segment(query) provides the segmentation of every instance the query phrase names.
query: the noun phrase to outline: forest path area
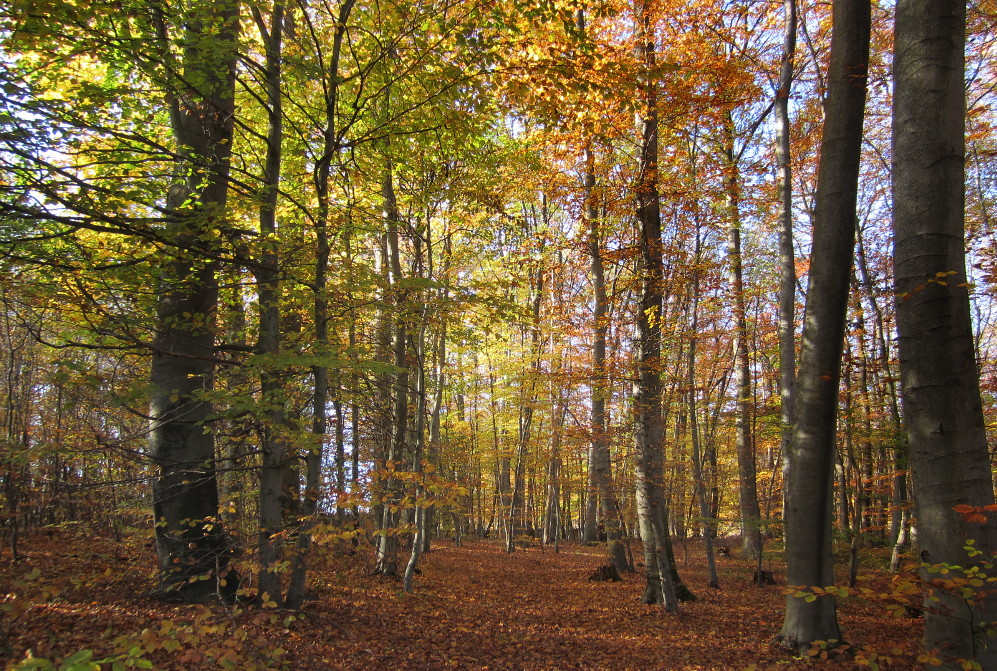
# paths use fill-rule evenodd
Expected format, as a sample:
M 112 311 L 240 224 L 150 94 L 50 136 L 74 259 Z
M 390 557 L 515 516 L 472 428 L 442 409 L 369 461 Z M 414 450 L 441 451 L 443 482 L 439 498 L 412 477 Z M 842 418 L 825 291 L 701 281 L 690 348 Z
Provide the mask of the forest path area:
M 721 590 L 706 588 L 705 560 L 698 542 L 676 545 L 680 573 L 699 598 L 673 617 L 640 602 L 643 574 L 625 574 L 622 582 L 591 582 L 587 577 L 605 561 L 603 548 L 565 542 L 558 552 L 535 545 L 508 555 L 499 541 L 472 541 L 459 548 L 445 540 L 437 541 L 432 552 L 423 556 L 413 594 L 403 593 L 400 581 L 371 576 L 367 549 L 351 554 L 329 552 L 316 563 L 311 598 L 295 620 L 286 611 L 232 610 L 163 604 L 147 597 L 154 565 L 152 551 L 137 539 L 119 544 L 109 540 L 97 550 L 84 537 L 27 542 L 26 558 L 12 567 L 8 554 L 0 558 L 6 610 L 3 631 L 12 660 L 22 660 L 27 649 L 54 660 L 84 649 L 93 649 L 96 660 L 131 650 L 158 669 L 262 668 L 323 669 L 829 669 L 867 668 L 873 659 L 883 669 L 915 669 L 922 622 L 889 614 L 883 603 L 849 598 L 838 603 L 842 631 L 857 653 L 827 660 L 793 657 L 770 643 L 781 625 L 785 597 L 782 584 L 760 588 L 751 583 L 752 564 L 739 558 L 718 558 Z M 888 577 L 870 570 L 865 587 L 885 586 Z M 784 582 L 780 566 L 774 565 L 776 581 Z

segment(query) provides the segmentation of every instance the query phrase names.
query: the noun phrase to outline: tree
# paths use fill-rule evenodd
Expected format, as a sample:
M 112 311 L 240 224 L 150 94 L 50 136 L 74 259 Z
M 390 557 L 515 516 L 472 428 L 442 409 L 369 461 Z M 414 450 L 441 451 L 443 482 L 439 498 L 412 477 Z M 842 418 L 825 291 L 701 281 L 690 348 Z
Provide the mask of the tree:
M 589 499 L 584 532 L 585 541 L 597 540 L 596 512 L 598 503 L 606 535 L 610 563 L 619 571 L 632 570 L 622 538 L 621 517 L 613 481 L 607 418 L 607 401 L 611 396 L 606 361 L 606 342 L 609 323 L 609 300 L 606 289 L 605 271 L 602 257 L 595 157 L 592 140 L 589 136 L 584 149 L 584 210 L 588 231 L 588 252 L 591 257 L 590 272 L 593 288 L 593 342 L 592 346 L 591 439 L 589 451 Z M 579 32 L 585 34 L 585 15 L 583 9 L 577 11 L 577 24 Z
M 610 561 L 619 571 L 632 570 L 622 540 L 621 518 L 613 482 L 606 407 L 610 392 L 606 364 L 606 338 L 608 329 L 609 309 L 601 247 L 598 214 L 595 192 L 596 181 L 594 152 L 590 146 L 585 148 L 585 186 L 586 214 L 588 221 L 588 250 L 591 257 L 591 273 L 593 288 L 593 343 L 592 364 L 593 374 L 591 408 L 590 481 L 594 486 L 590 486 L 590 498 L 600 502 Z M 590 528 L 594 515 L 587 514 L 585 532 L 586 540 L 591 539 Z M 595 508 L 590 501 L 590 509 Z
M 157 548 L 160 570 L 159 593 L 165 598 L 196 602 L 214 597 L 221 592 L 234 593 L 235 581 L 224 577 L 228 547 L 218 516 L 218 495 L 214 464 L 214 437 L 208 422 L 212 405 L 203 395 L 211 389 L 215 356 L 215 321 L 218 296 L 217 275 L 221 241 L 229 234 L 226 213 L 234 120 L 235 65 L 238 53 L 239 2 L 193 2 L 183 17 L 183 55 L 177 71 L 168 73 L 175 79 L 167 102 L 177 150 L 176 177 L 167 198 L 171 219 L 167 234 L 175 252 L 161 264 L 151 371 L 149 454 L 160 470 L 154 486 Z M 157 15 L 162 54 L 167 68 L 171 70 L 168 17 Z
M 639 1 L 636 6 L 638 55 L 641 60 L 640 161 L 636 184 L 640 247 L 639 271 L 640 293 L 637 318 L 638 347 L 633 398 L 635 425 L 637 497 L 645 557 L 648 586 L 643 600 L 649 603 L 661 603 L 666 612 L 678 612 L 676 587 L 667 551 L 668 514 L 661 481 L 663 474 L 663 441 L 661 365 L 661 323 L 664 271 L 662 259 L 661 218 L 658 184 L 658 128 L 656 83 L 650 75 L 655 63 L 655 44 L 650 7 Z
M 806 300 L 807 311 L 804 326 L 786 496 L 785 518 L 787 582 L 799 587 L 821 587 L 833 584 L 832 543 L 832 488 L 841 361 L 854 244 L 857 198 L 870 36 L 871 12 L 869 0 L 839 0 L 834 4 L 829 86 L 819 168 L 813 231 L 812 260 Z M 815 641 L 841 641 L 833 596 L 824 595 L 812 600 L 789 595 L 783 626 L 777 637 L 783 647 L 806 650 Z
M 932 566 L 977 566 L 988 561 L 997 547 L 997 521 L 967 522 L 952 509 L 955 505 L 986 506 L 994 503 L 993 482 L 979 386 L 979 371 L 975 353 L 965 256 L 964 193 L 966 100 L 964 83 L 965 61 L 966 2 L 959 0 L 899 0 L 895 28 L 892 189 L 897 330 L 899 338 L 901 381 L 923 575 L 928 580 L 938 575 Z M 945 669 L 969 668 L 961 662 L 971 659 L 983 668 L 997 667 L 997 638 L 992 629 L 997 616 L 997 597 L 983 592 L 970 602 L 943 590 L 929 588 L 925 609 L 924 647 L 933 654 L 929 667 Z M 963 547 L 971 538 L 981 554 L 968 559 Z
M 782 448 L 784 464 L 788 465 L 787 454 L 792 436 L 796 367 L 795 313 L 796 299 L 796 275 L 794 246 L 792 202 L 793 198 L 789 104 L 794 71 L 797 25 L 797 12 L 795 0 L 784 0 L 785 22 L 784 42 L 778 86 L 775 96 L 774 110 L 777 128 L 776 149 L 779 206 L 778 210 L 780 275 L 779 298 L 779 368 L 782 433 Z
M 726 208 L 729 221 L 728 243 L 729 277 L 734 325 L 736 335 L 734 347 L 735 352 L 734 363 L 737 394 L 736 439 L 739 480 L 738 490 L 744 555 L 761 560 L 763 549 L 760 506 L 758 501 L 755 450 L 755 442 L 752 433 L 752 416 L 753 406 L 743 265 L 742 260 L 742 238 L 738 171 L 734 143 L 734 125 L 732 116 L 728 112 L 724 120 L 724 143 Z
M 258 216 L 262 249 L 255 273 L 256 277 L 259 311 L 258 355 L 272 358 L 279 354 L 281 347 L 281 288 L 276 215 L 282 168 L 283 117 L 282 108 L 283 97 L 281 64 L 285 6 L 278 0 L 272 6 L 269 29 L 260 11 L 254 8 L 254 18 L 265 44 L 264 76 L 266 85 L 267 129 L 264 168 Z M 287 399 L 283 382 L 285 375 L 272 360 L 263 362 L 260 373 L 264 420 L 260 433 L 262 467 L 260 472 L 259 499 L 259 591 L 266 601 L 280 604 L 284 603 L 280 576 L 273 566 L 279 561 L 281 550 L 280 538 L 287 515 L 282 495 L 291 483 L 285 483 L 286 477 L 298 474 L 286 468 L 290 449 L 287 443 Z

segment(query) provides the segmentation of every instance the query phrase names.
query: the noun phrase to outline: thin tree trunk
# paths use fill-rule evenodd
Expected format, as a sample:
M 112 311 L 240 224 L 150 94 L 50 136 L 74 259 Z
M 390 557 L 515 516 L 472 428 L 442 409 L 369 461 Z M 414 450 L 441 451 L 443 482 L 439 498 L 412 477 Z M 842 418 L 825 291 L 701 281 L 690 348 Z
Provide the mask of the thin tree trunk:
M 531 434 L 534 407 L 537 402 L 536 385 L 541 373 L 541 328 L 540 317 L 544 286 L 543 268 L 539 267 L 532 272 L 531 288 L 533 295 L 531 314 L 531 345 L 530 352 L 533 358 L 527 378 L 522 384 L 527 390 L 521 395 L 520 404 L 519 431 L 514 486 L 512 494 L 507 525 L 507 552 L 513 552 L 517 525 L 517 514 L 523 499 L 523 477 L 526 457 Z M 544 199 L 544 215 L 546 219 L 546 199 Z
M 390 474 L 396 463 L 405 457 L 408 421 L 408 394 L 409 379 L 406 357 L 408 339 L 406 323 L 402 312 L 406 298 L 398 285 L 402 276 L 398 225 L 400 218 L 393 183 L 393 168 L 389 159 L 382 176 L 383 217 L 387 227 L 388 260 L 392 286 L 396 293 L 394 299 L 396 310 L 394 331 L 392 345 L 396 370 L 393 383 L 394 401 L 392 416 L 392 435 L 385 465 L 389 474 L 386 484 L 387 491 L 391 494 L 395 483 Z M 396 538 L 392 531 L 395 524 L 395 515 L 387 505 L 382 509 L 381 534 L 378 538 L 376 573 L 387 576 L 398 576 Z
M 426 315 L 428 308 L 424 302 L 421 324 L 415 344 L 418 366 L 416 384 L 417 405 L 414 431 L 415 437 L 412 461 L 412 471 L 417 477 L 415 492 L 414 524 L 415 529 L 410 556 L 404 572 L 403 588 L 406 593 L 413 592 L 413 582 L 419 560 L 423 551 L 426 532 L 426 506 L 423 500 L 427 493 L 420 480 L 423 472 L 423 464 L 425 433 L 425 419 L 427 411 L 425 356 L 425 335 L 427 324 Z M 421 246 L 416 244 L 416 266 L 421 268 Z
M 701 526 L 709 573 L 708 586 L 715 588 L 720 586 L 715 560 L 713 544 L 712 522 L 706 495 L 699 436 L 696 379 L 696 353 L 698 324 L 699 270 L 694 270 L 690 301 L 688 306 L 690 338 L 688 353 L 688 380 L 689 428 L 695 495 L 701 521 Z M 700 262 L 700 232 L 697 226 L 696 235 L 695 263 L 697 267 Z
M 655 66 L 655 45 L 650 6 L 639 0 L 636 4 L 638 54 L 644 68 L 640 84 L 641 105 L 640 118 L 640 161 L 637 182 L 637 215 L 640 227 L 640 293 L 637 318 L 637 370 L 633 396 L 633 407 L 636 450 L 635 465 L 638 511 L 644 543 L 648 585 L 655 602 L 660 602 L 667 613 L 678 613 L 678 601 L 667 550 L 668 513 L 662 488 L 663 442 L 661 363 L 661 322 L 663 295 L 663 272 L 660 203 L 657 179 L 658 130 L 656 81 L 650 74 Z
M 778 211 L 780 280 L 779 291 L 779 346 L 780 358 L 779 371 L 782 433 L 781 446 L 784 474 L 789 470 L 796 377 L 796 342 L 795 333 L 796 279 L 793 221 L 793 203 L 791 145 L 791 126 L 789 112 L 789 103 L 794 75 L 797 23 L 796 0 L 783 0 L 785 19 L 784 40 L 778 88 L 776 92 L 774 111 L 776 122 L 776 159 L 778 171 L 777 186 L 779 197 Z
M 829 89 L 818 176 L 811 265 L 796 401 L 795 419 L 786 492 L 785 519 L 787 582 L 794 586 L 825 587 L 834 583 L 832 551 L 832 484 L 842 350 L 854 245 L 856 210 L 870 36 L 871 11 L 870 0 L 840 0 L 834 4 Z M 814 641 L 842 641 L 833 596 L 821 596 L 812 601 L 790 595 L 778 640 L 784 647 L 806 651 Z
M 735 424 L 739 487 L 739 506 L 741 517 L 741 528 L 744 556 L 756 559 L 762 552 L 761 520 L 757 492 L 756 462 L 753 436 L 751 431 L 753 403 L 748 345 L 748 335 L 743 275 L 739 186 L 737 163 L 735 155 L 733 119 L 728 111 L 724 126 L 725 133 L 724 148 L 727 173 L 725 181 L 729 231 L 728 248 L 728 257 L 730 264 L 730 287 L 733 309 L 735 336 L 735 355 L 734 362 L 737 397 L 737 411 Z
M 258 288 L 259 322 L 257 351 L 262 356 L 272 358 L 280 352 L 281 316 L 280 264 L 277 246 L 276 210 L 281 174 L 283 127 L 281 80 L 281 61 L 284 15 L 284 4 L 277 2 L 273 5 L 269 30 L 265 20 L 257 8 L 253 12 L 257 26 L 265 41 L 268 126 L 266 156 L 259 213 L 260 230 L 263 247 L 256 276 Z M 281 533 L 284 528 L 285 517 L 281 497 L 285 487 L 286 430 L 288 420 L 283 382 L 284 376 L 271 361 L 264 361 L 260 372 L 264 419 L 260 432 L 262 468 L 260 472 L 259 495 L 258 586 L 263 601 L 283 605 L 280 575 L 274 568 L 281 554 Z
M 327 269 L 330 253 L 328 228 L 331 200 L 329 189 L 332 172 L 332 158 L 337 155 L 341 144 L 341 137 L 336 126 L 340 57 L 349 19 L 355 0 L 345 0 L 340 7 L 330 62 L 326 76 L 325 125 L 323 132 L 323 152 L 315 173 L 315 186 L 318 211 L 315 223 L 316 241 L 313 311 L 315 334 L 315 352 L 324 353 L 329 344 L 328 331 Z M 312 369 L 314 384 L 312 395 L 312 434 L 316 440 L 315 446 L 308 450 L 305 459 L 305 492 L 301 505 L 301 515 L 305 520 L 297 538 L 295 550 L 291 560 L 291 576 L 285 603 L 287 608 L 298 609 L 303 605 L 306 587 L 307 557 L 311 542 L 310 530 L 316 513 L 320 494 L 322 449 L 327 429 L 328 367 L 316 364 Z

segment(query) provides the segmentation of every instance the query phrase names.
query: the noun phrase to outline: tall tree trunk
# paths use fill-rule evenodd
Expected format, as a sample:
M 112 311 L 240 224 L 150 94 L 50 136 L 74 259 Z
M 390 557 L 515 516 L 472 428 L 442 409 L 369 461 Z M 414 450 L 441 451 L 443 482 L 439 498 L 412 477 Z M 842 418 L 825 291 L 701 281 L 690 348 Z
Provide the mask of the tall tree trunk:
M 561 480 L 561 472 L 563 465 L 561 453 L 562 432 L 565 416 L 567 412 L 567 404 L 564 396 L 552 380 L 550 388 L 550 406 L 552 410 L 551 429 L 551 450 L 547 468 L 547 497 L 544 517 L 543 534 L 542 538 L 544 544 L 554 546 L 555 552 L 559 550 L 559 545 L 561 518 L 560 510 Z
M 871 9 L 869 0 L 838 0 L 834 5 L 829 87 L 818 176 L 811 262 L 796 401 L 794 431 L 789 457 L 791 464 L 787 482 L 785 519 L 787 580 L 790 585 L 823 587 L 833 584 L 832 545 L 832 483 L 836 436 L 836 419 L 844 333 L 854 244 L 857 196 L 869 48 Z M 788 595 L 785 619 L 778 637 L 784 647 L 807 650 L 814 641 L 841 641 L 833 596 L 821 596 L 812 601 Z
M 997 547 L 997 523 L 992 516 L 984 523 L 966 522 L 952 508 L 957 505 L 984 506 L 995 502 L 973 338 L 965 260 L 964 205 L 965 112 L 964 59 L 966 8 L 965 0 L 901 0 L 897 3 L 894 64 L 895 82 L 893 133 L 894 264 L 903 407 L 909 444 L 918 537 L 926 578 L 939 577 L 930 567 L 942 563 L 970 567 L 988 563 Z M 970 602 L 941 590 L 929 590 L 938 601 L 926 604 L 924 645 L 939 661 L 928 666 L 943 669 L 967 668 L 958 660 L 973 660 L 984 669 L 997 668 L 997 638 L 989 624 L 997 620 L 997 596 L 980 591 Z M 967 539 L 975 539 L 978 557 L 968 557 L 963 547 Z
M 399 284 L 402 276 L 398 225 L 400 218 L 393 182 L 393 166 L 389 158 L 382 177 L 383 218 L 386 224 L 389 267 L 396 311 L 392 347 L 396 371 L 393 382 L 394 399 L 392 415 L 392 433 L 386 461 L 389 476 L 386 485 L 389 495 L 393 495 L 394 481 L 390 474 L 396 463 L 405 458 L 408 421 L 409 374 L 406 365 L 406 355 L 408 340 L 406 321 L 403 314 L 405 296 Z M 391 528 L 395 526 L 396 517 L 387 504 L 383 509 L 380 529 L 382 533 L 378 538 L 376 573 L 388 576 L 398 576 L 396 538 Z
M 796 0 L 783 0 L 785 18 L 784 39 L 779 81 L 775 99 L 774 110 L 776 122 L 776 153 L 777 171 L 780 281 L 779 290 L 779 346 L 780 358 L 779 371 L 782 433 L 781 446 L 784 474 L 789 470 L 796 377 L 796 341 L 795 336 L 796 278 L 793 223 L 793 201 L 791 147 L 791 126 L 789 112 L 789 102 L 794 71 L 797 25 L 797 13 Z
M 415 488 L 414 524 L 415 528 L 410 555 L 403 576 L 403 590 L 411 594 L 418 563 L 424 548 L 426 532 L 426 514 L 427 508 L 423 503 L 427 493 L 421 481 L 423 466 L 425 434 L 425 420 L 427 411 L 425 344 L 426 337 L 428 305 L 415 296 L 415 303 L 423 302 L 423 306 L 418 333 L 414 343 L 417 365 L 415 390 L 416 400 L 416 413 L 414 431 L 414 447 L 411 465 L 413 473 L 417 476 Z M 415 241 L 415 266 L 421 268 L 421 246 L 417 235 Z M 415 275 L 420 276 L 421 270 Z
M 599 216 L 595 193 L 596 182 L 594 153 L 590 145 L 585 150 L 585 193 L 589 235 L 590 270 L 593 284 L 593 377 L 591 397 L 590 494 L 601 503 L 602 521 L 606 533 L 607 547 L 610 562 L 619 571 L 632 570 L 622 538 L 621 515 L 613 483 L 612 468 L 606 412 L 606 405 L 611 393 L 606 365 L 606 338 L 608 330 L 608 301 L 600 243 Z M 590 513 L 586 519 L 586 541 L 590 540 L 589 527 L 592 521 Z
M 281 173 L 283 126 L 281 80 L 281 58 L 284 16 L 284 5 L 277 1 L 273 6 L 269 31 L 265 20 L 257 8 L 253 9 L 254 19 L 265 42 L 268 128 L 266 140 L 266 155 L 259 211 L 261 248 L 260 258 L 256 272 L 259 313 L 257 354 L 272 358 L 279 353 L 281 329 L 280 265 L 278 253 L 276 210 Z M 265 601 L 283 604 L 280 574 L 273 568 L 281 556 L 281 535 L 285 519 L 282 503 L 285 475 L 287 414 L 282 372 L 275 368 L 274 362 L 264 360 L 260 372 L 262 399 L 265 410 L 260 434 L 262 467 L 260 473 L 259 492 L 258 587 Z
M 644 601 L 660 602 L 667 613 L 678 613 L 678 601 L 667 550 L 668 515 L 662 486 L 663 468 L 663 440 L 661 362 L 661 323 L 664 273 L 662 255 L 660 201 L 657 179 L 658 129 L 656 80 L 650 74 L 655 68 L 655 45 L 649 5 L 639 0 L 636 4 L 638 56 L 642 60 L 643 71 L 640 83 L 640 155 L 636 189 L 640 242 L 639 278 L 640 294 L 637 310 L 637 368 L 633 394 L 633 406 L 636 455 L 635 462 L 638 513 L 640 517 L 649 592 Z
M 907 445 L 900 414 L 896 380 L 893 370 L 891 351 L 883 311 L 876 296 L 876 290 L 871 279 L 867 264 L 861 227 L 857 232 L 857 268 L 860 287 L 864 290 L 866 299 L 872 307 L 875 320 L 875 334 L 878 347 L 879 371 L 878 376 L 882 392 L 889 409 L 892 442 L 893 488 L 890 506 L 890 522 L 889 537 L 890 543 L 896 546 L 902 535 L 906 540 L 905 519 L 909 518 L 907 488 Z
M 734 121 L 729 111 L 724 122 L 724 150 L 727 173 L 725 177 L 726 205 L 728 216 L 728 257 L 730 265 L 729 277 L 735 330 L 735 351 L 734 362 L 737 397 L 736 430 L 736 450 L 738 463 L 739 503 L 744 556 L 756 558 L 762 554 L 761 522 L 757 491 L 756 462 L 752 430 L 753 396 L 752 391 L 742 256 L 740 203 L 738 170 L 735 152 Z
M 696 359 L 698 320 L 699 270 L 701 244 L 700 231 L 697 225 L 695 257 L 696 268 L 694 272 L 688 309 L 690 317 L 689 326 L 691 335 L 688 352 L 689 429 L 694 483 L 694 494 L 701 519 L 701 526 L 709 573 L 708 586 L 715 588 L 720 588 L 714 555 L 712 530 L 714 522 L 711 516 L 706 494 L 699 434 L 696 375 Z
M 314 175 L 317 204 L 315 273 L 313 283 L 313 314 L 315 333 L 314 351 L 324 355 L 329 343 L 328 328 L 327 270 L 330 254 L 328 226 L 331 206 L 330 185 L 333 157 L 338 154 L 342 139 L 336 123 L 339 94 L 339 69 L 341 53 L 349 19 L 355 0 L 344 0 L 340 8 L 333 41 L 333 47 L 326 75 L 325 126 L 323 130 L 323 150 Z M 312 367 L 314 386 L 312 396 L 312 434 L 316 441 L 305 457 L 305 492 L 301 505 L 301 515 L 306 521 L 298 536 L 294 553 L 291 560 L 291 576 L 285 603 L 288 608 L 297 609 L 303 604 L 305 594 L 307 565 L 306 560 L 311 542 L 310 529 L 317 509 L 321 479 L 322 447 L 326 435 L 329 376 L 327 366 L 319 364 Z
M 198 82 L 198 87 L 172 92 L 169 102 L 171 124 L 178 153 L 177 178 L 166 199 L 173 218 L 167 230 L 177 252 L 161 267 L 155 323 L 156 332 L 150 374 L 150 411 L 149 452 L 159 471 L 154 484 L 154 511 L 159 572 L 158 592 L 163 598 L 182 601 L 202 601 L 234 593 L 237 581 L 225 578 L 228 544 L 218 518 L 218 493 L 214 462 L 214 438 L 208 422 L 212 404 L 202 396 L 212 387 L 218 267 L 215 230 L 226 230 L 226 206 L 235 110 L 234 101 L 235 65 L 238 53 L 239 3 L 231 1 L 193 3 L 184 17 L 183 82 Z M 163 16 L 158 30 L 164 43 L 171 39 Z
M 531 274 L 531 290 L 532 294 L 530 351 L 532 362 L 523 382 L 520 403 L 518 441 L 514 483 L 507 525 L 507 552 L 513 552 L 517 525 L 517 515 L 522 503 L 524 491 L 524 469 L 531 434 L 534 408 L 537 403 L 537 383 L 542 372 L 541 349 L 541 326 L 540 317 L 544 286 L 544 269 L 539 265 Z M 546 219 L 546 199 L 544 198 L 544 216 Z
M 435 350 L 434 377 L 435 383 L 433 404 L 430 417 L 429 440 L 429 450 L 428 461 L 438 470 L 440 466 L 439 448 L 442 444 L 441 427 L 441 421 L 444 399 L 444 390 L 446 359 L 446 323 L 445 316 L 441 316 L 437 344 Z M 429 553 L 431 548 L 433 521 L 436 514 L 436 508 L 434 504 L 426 508 L 425 515 L 425 522 L 427 529 L 423 539 L 423 551 Z M 460 531 L 459 527 L 455 525 L 455 535 L 459 540 Z

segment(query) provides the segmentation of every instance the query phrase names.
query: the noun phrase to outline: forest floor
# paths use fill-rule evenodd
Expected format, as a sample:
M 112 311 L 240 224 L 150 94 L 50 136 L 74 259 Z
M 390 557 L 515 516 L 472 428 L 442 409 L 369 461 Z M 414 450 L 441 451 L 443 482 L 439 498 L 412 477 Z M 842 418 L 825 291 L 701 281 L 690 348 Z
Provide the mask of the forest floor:
M 890 614 L 882 602 L 852 598 L 839 600 L 839 621 L 851 650 L 824 660 L 819 656 L 795 656 L 772 645 L 781 624 L 785 601 L 784 570 L 777 562 L 768 562 L 778 584 L 760 588 L 751 583 L 753 564 L 737 557 L 718 557 L 721 590 L 706 587 L 706 564 L 700 543 L 676 544 L 680 575 L 699 597 L 674 616 L 639 601 L 644 582 L 642 574 L 626 574 L 622 582 L 591 582 L 587 577 L 604 562 L 604 548 L 562 542 L 559 552 L 535 545 L 507 555 L 498 541 L 472 541 L 459 548 L 443 539 L 422 559 L 413 594 L 404 594 L 398 581 L 370 576 L 371 558 L 366 551 L 352 553 L 327 551 L 317 558 L 311 574 L 312 598 L 298 615 L 280 610 L 170 605 L 149 598 L 155 558 L 147 535 L 117 541 L 61 532 L 55 537 L 35 536 L 22 543 L 24 558 L 14 565 L 8 553 L 0 556 L 0 595 L 5 595 L 0 621 L 0 657 L 9 667 L 29 655 L 58 661 L 83 650 L 93 650 L 92 661 L 119 659 L 119 668 L 192 669 L 504 669 L 794 669 L 915 668 L 922 621 Z M 862 567 L 862 586 L 885 591 L 890 578 L 878 569 Z

